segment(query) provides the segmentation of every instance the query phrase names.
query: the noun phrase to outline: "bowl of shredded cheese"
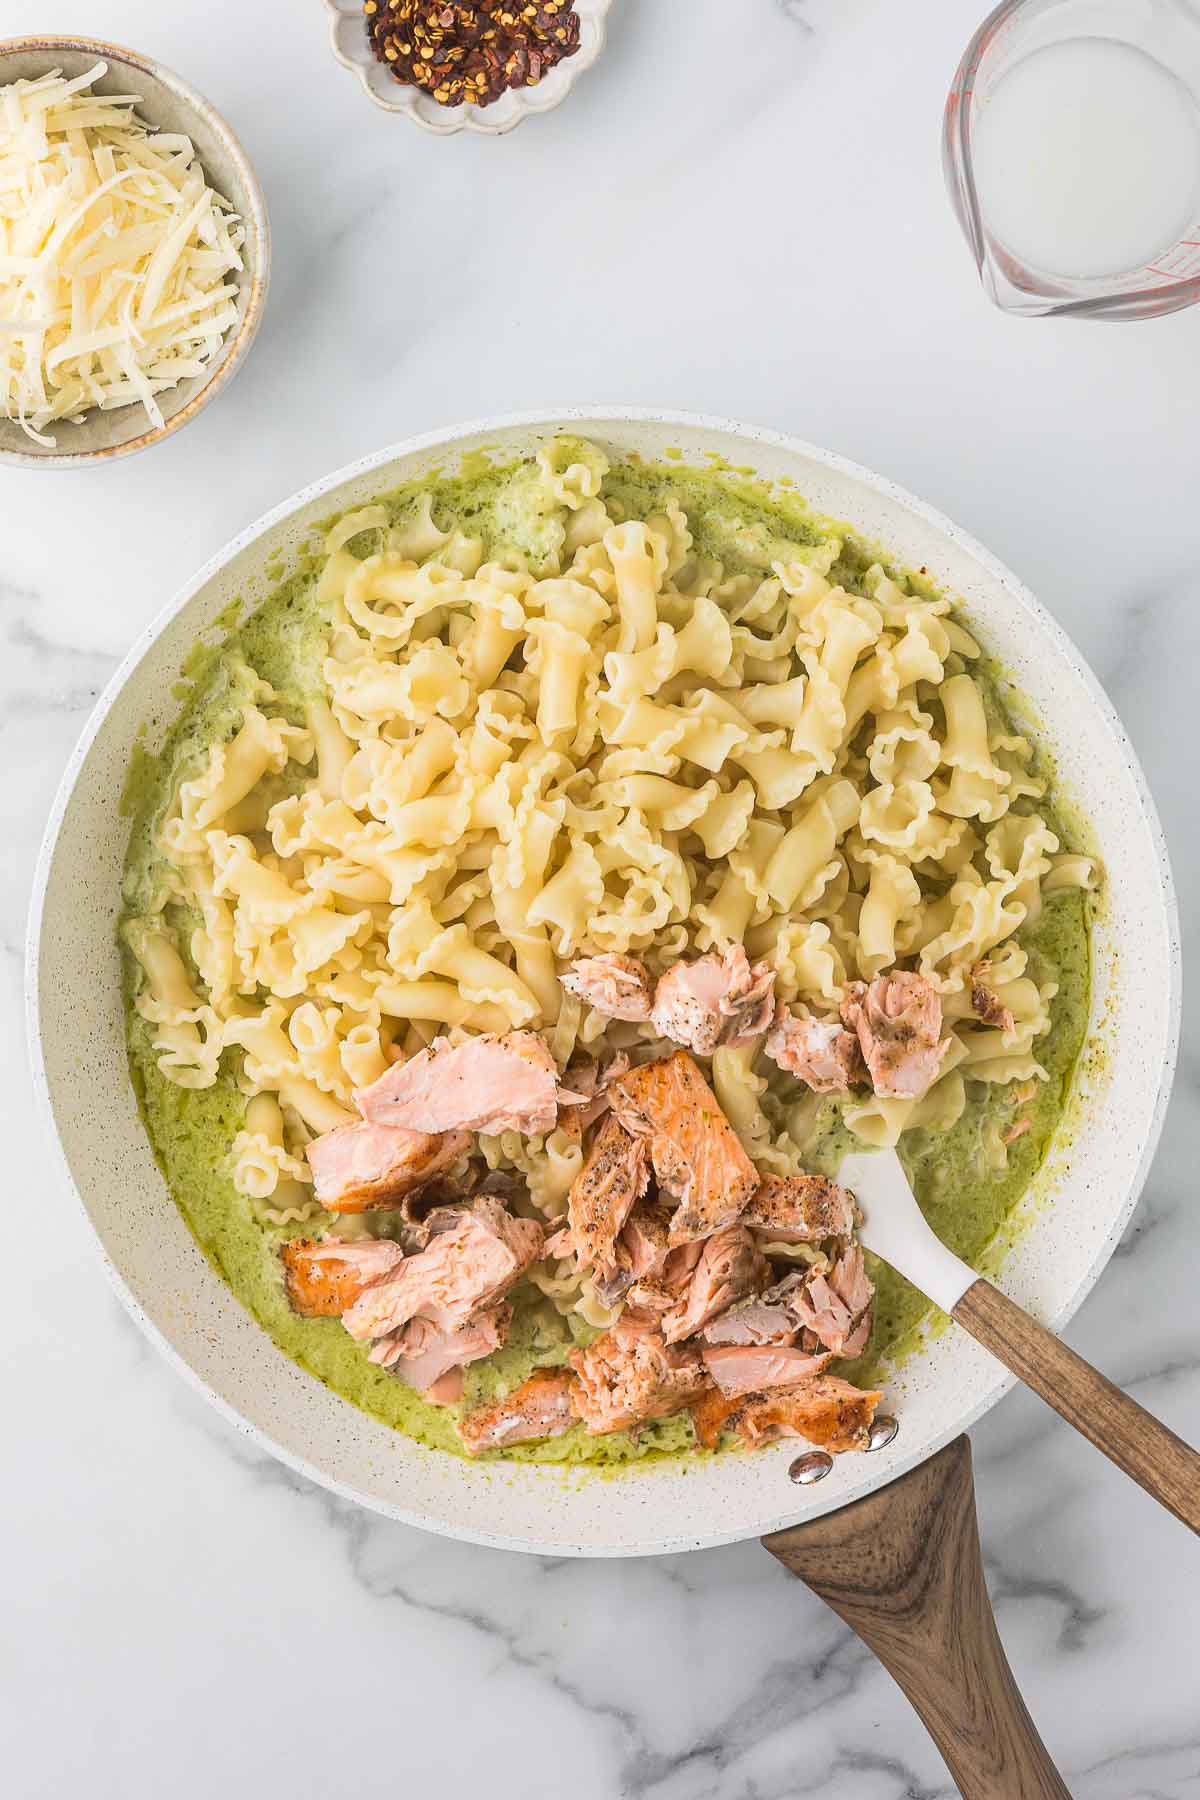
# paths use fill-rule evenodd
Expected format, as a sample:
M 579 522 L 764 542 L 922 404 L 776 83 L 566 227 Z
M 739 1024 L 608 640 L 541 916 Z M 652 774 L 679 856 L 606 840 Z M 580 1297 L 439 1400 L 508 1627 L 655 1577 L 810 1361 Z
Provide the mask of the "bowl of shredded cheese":
M 163 65 L 102 41 L 41 36 L 0 43 L 0 461 L 39 468 L 109 460 L 148 447 L 180 429 L 230 380 L 250 348 L 263 313 L 270 265 L 269 227 L 263 193 L 237 137 L 211 105 Z

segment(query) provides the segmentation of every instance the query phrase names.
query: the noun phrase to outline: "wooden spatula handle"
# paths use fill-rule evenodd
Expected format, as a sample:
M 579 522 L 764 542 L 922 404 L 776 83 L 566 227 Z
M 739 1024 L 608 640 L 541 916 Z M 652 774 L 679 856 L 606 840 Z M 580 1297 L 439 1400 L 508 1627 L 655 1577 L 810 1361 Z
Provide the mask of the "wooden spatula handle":
M 965 1800 L 1072 1800 L 1025 1707 L 1000 1643 L 984 1579 L 977 1526 L 969 1442 L 963 1435 L 914 1471 L 865 1498 L 820 1519 L 764 1538 L 764 1546 L 826 1602 L 876 1654 L 910 1700 L 933 1737 Z
M 1137 1483 L 1194 1531 L 1200 1533 L 1200 1455 L 985 1279 L 976 1280 L 953 1309 L 953 1318 Z

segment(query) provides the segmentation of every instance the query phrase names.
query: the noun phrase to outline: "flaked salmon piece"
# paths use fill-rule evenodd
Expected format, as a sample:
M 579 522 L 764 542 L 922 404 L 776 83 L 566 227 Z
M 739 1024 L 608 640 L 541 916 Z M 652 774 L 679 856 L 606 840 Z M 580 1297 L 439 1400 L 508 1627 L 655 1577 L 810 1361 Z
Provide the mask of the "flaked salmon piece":
M 558 1127 L 573 1137 L 580 1137 L 610 1110 L 610 1101 L 607 1089 L 609 1081 L 630 1068 L 630 1058 L 626 1052 L 615 1052 L 603 1065 L 593 1063 L 579 1064 L 567 1067 L 559 1093 L 559 1110 Z
M 543 1254 L 547 1259 L 564 1260 L 575 1255 L 575 1244 L 570 1225 L 561 1225 L 551 1236 L 546 1238 L 543 1249 Z
M 703 1348 L 702 1357 L 706 1371 L 725 1397 L 734 1398 L 775 1388 L 792 1386 L 822 1373 L 833 1359 L 830 1352 L 814 1355 L 790 1346 L 766 1344 L 754 1346 L 730 1346 Z
M 870 1339 L 873 1323 L 874 1284 L 866 1274 L 863 1253 L 859 1245 L 851 1244 L 835 1264 L 830 1279 L 834 1287 L 857 1320 L 843 1345 L 842 1358 L 851 1359 L 864 1353 Z
M 439 1176 L 428 1185 L 404 1197 L 396 1208 L 403 1222 L 397 1237 L 407 1253 L 414 1254 L 427 1246 L 431 1232 L 429 1221 L 434 1214 L 457 1213 L 473 1203 L 473 1197 L 479 1188 L 477 1171 L 468 1163 L 460 1163 L 451 1177 Z M 515 1186 L 503 1194 L 504 1204 L 518 1192 Z M 462 1134 L 470 1145 L 469 1134 Z
M 793 1387 L 749 1398 L 736 1421 L 737 1432 L 750 1449 L 785 1436 L 797 1436 L 833 1455 L 868 1448 L 870 1426 L 883 1392 L 861 1390 L 838 1377 L 825 1374 Z
M 648 1328 L 660 1330 L 663 1317 L 682 1305 L 702 1255 L 705 1240 L 694 1240 L 668 1249 L 665 1256 L 656 1259 L 654 1267 L 636 1280 L 627 1293 L 625 1309 L 613 1330 L 619 1330 L 627 1321 L 636 1331 Z
M 328 1211 L 356 1213 L 376 1208 L 394 1208 L 429 1184 L 468 1152 L 471 1138 L 464 1132 L 432 1133 L 367 1122 L 337 1127 L 306 1145 L 306 1155 L 313 1173 L 315 1196 Z
M 476 1313 L 495 1304 L 543 1250 L 543 1230 L 537 1222 L 511 1216 L 494 1196 L 479 1196 L 472 1209 L 430 1218 L 432 1233 L 427 1249 L 405 1260 L 394 1273 L 371 1288 L 342 1317 L 347 1330 L 360 1342 L 390 1335 L 419 1315 L 446 1332 L 454 1332 L 468 1324 Z
M 705 1344 L 714 1347 L 749 1347 L 765 1345 L 792 1345 L 803 1323 L 792 1306 L 792 1300 L 804 1287 L 808 1272 L 796 1270 L 760 1294 L 749 1296 L 723 1312 L 703 1328 L 701 1335 Z
M 669 1344 L 693 1336 L 728 1307 L 748 1294 L 762 1288 L 770 1277 L 770 1266 L 758 1249 L 752 1235 L 740 1223 L 724 1228 L 703 1242 L 699 1257 L 681 1302 L 665 1315 L 662 1322 L 663 1338 Z
M 874 1285 L 866 1272 L 863 1250 L 859 1244 L 855 1243 L 849 1245 L 835 1263 L 829 1279 L 853 1315 L 857 1316 L 871 1304 L 875 1293 Z
M 1003 1004 L 988 982 L 992 966 L 984 959 L 974 965 L 971 971 L 971 1001 L 973 1013 L 986 1025 L 993 1026 L 1005 1032 L 1014 1031 L 1015 1019 L 1011 1009 Z
M 585 1268 L 595 1268 L 603 1274 L 613 1272 L 615 1243 L 635 1204 L 647 1190 L 650 1177 L 650 1148 L 645 1138 L 632 1136 L 611 1112 L 601 1122 L 581 1170 L 572 1185 L 568 1198 L 568 1218 L 578 1264 Z
M 496 1135 L 509 1129 L 528 1136 L 550 1131 L 556 1122 L 558 1103 L 557 1068 L 543 1038 L 528 1030 L 503 1033 L 486 1033 L 455 1044 L 438 1037 L 429 1048 L 387 1070 L 375 1083 L 355 1093 L 357 1104 L 367 1122 L 426 1132 L 445 1132 L 462 1129 Z
M 634 1209 L 616 1241 L 611 1269 L 592 1277 L 596 1292 L 605 1305 L 614 1305 L 641 1283 L 654 1280 L 661 1275 L 669 1254 L 668 1235 L 670 1214 L 663 1208 L 639 1204 Z M 662 1309 L 667 1311 L 674 1300 L 673 1295 Z
M 638 959 L 623 954 L 603 954 L 576 959 L 559 977 L 561 985 L 591 1008 L 607 1017 L 628 1022 L 643 1022 L 649 1019 L 652 1000 L 652 983 L 646 968 Z
M 853 1360 L 865 1352 L 869 1343 L 873 1326 L 873 1314 L 869 1309 L 859 1320 L 845 1340 L 841 1356 L 844 1361 Z
M 455 1366 L 446 1371 L 424 1392 L 423 1397 L 431 1403 L 441 1406 L 457 1405 L 461 1402 L 465 1384 L 464 1374 L 462 1366 Z
M 796 1312 L 805 1330 L 815 1341 L 840 1355 L 854 1327 L 853 1316 L 824 1274 L 814 1271 L 795 1301 Z
M 640 1339 L 647 1336 L 653 1337 L 657 1340 L 661 1338 L 658 1321 L 654 1319 L 640 1317 L 627 1309 L 617 1319 L 611 1327 L 608 1334 L 616 1345 L 623 1350 L 630 1348 Z
M 837 1261 L 827 1277 L 814 1270 L 791 1303 L 803 1326 L 827 1349 L 840 1357 L 851 1357 L 861 1353 L 869 1338 L 871 1326 L 870 1310 L 874 1292 L 873 1284 L 867 1276 L 861 1246 L 850 1245 Z
M 710 1379 L 706 1386 L 689 1406 L 697 1443 L 708 1450 L 716 1448 L 723 1430 L 744 1403 L 742 1397 L 726 1397 Z
M 819 1095 L 847 1091 L 853 1083 L 866 1081 L 867 1073 L 857 1036 L 838 1021 L 821 1020 L 811 1016 L 782 1011 L 766 1037 L 764 1047 L 766 1054 L 781 1070 L 792 1075 Z
M 841 1008 L 843 1021 L 855 1032 L 876 1093 L 889 1098 L 920 1098 L 935 1081 L 951 1039 L 941 1041 L 942 1007 L 939 994 L 927 977 L 912 971 L 894 971 L 877 976 L 869 985 L 859 982 L 848 984 Z
M 665 1315 L 678 1306 L 680 1299 L 679 1292 L 667 1286 L 660 1276 L 650 1275 L 632 1284 L 625 1293 L 622 1318 L 643 1327 L 659 1328 Z
M 454 1171 L 453 1179 L 440 1178 L 401 1204 L 399 1209 L 406 1228 L 400 1237 L 407 1250 L 423 1249 L 437 1229 L 444 1229 L 480 1197 L 494 1198 L 511 1213 L 517 1211 L 520 1203 L 529 1201 L 528 1183 L 523 1175 L 511 1169 L 481 1170 L 473 1163 L 468 1162 Z M 467 1143 L 471 1145 L 471 1134 L 464 1133 Z
M 672 1253 L 669 1244 L 670 1212 L 659 1206 L 646 1205 L 635 1208 L 621 1234 L 619 1244 L 621 1253 L 627 1258 L 635 1280 L 662 1270 Z
M 733 944 L 720 953 L 712 952 L 695 960 L 678 962 L 657 981 L 650 1018 L 654 1031 L 700 1055 L 709 1055 L 720 1045 L 738 1046 L 766 1032 L 774 1016 L 774 969 L 764 962 L 751 966 L 740 944 Z
M 649 1138 L 652 1165 L 659 1186 L 680 1201 L 671 1221 L 669 1240 L 674 1245 L 707 1236 L 736 1220 L 759 1182 L 758 1174 L 694 1060 L 682 1049 L 667 1058 L 633 1068 L 609 1084 L 613 1110 L 629 1133 Z
M 788 1176 L 764 1176 L 742 1212 L 741 1222 L 770 1242 L 817 1244 L 831 1237 L 849 1237 L 854 1227 L 855 1214 L 853 1197 L 849 1190 L 819 1175 L 799 1174 Z
M 700 1261 L 706 1240 L 695 1239 L 670 1247 L 663 1265 L 663 1277 L 669 1286 L 681 1290 L 688 1284 Z M 668 1221 L 668 1244 L 670 1244 L 669 1219 Z
M 573 1351 L 570 1360 L 579 1378 L 574 1402 L 590 1436 L 631 1428 L 679 1411 L 709 1384 L 698 1352 L 692 1345 L 667 1345 L 659 1332 L 623 1323 L 624 1329 L 612 1328 L 585 1350 Z
M 839 1378 L 824 1373 L 792 1387 L 726 1398 L 715 1385 L 697 1399 L 691 1409 L 698 1441 L 706 1448 L 715 1448 L 723 1428 L 733 1428 L 749 1448 L 786 1436 L 797 1436 L 833 1454 L 867 1448 L 869 1429 L 882 1393 L 860 1390 Z
M 512 1307 L 504 1303 L 481 1312 L 456 1331 L 444 1331 L 426 1318 L 417 1317 L 373 1345 L 368 1355 L 371 1361 L 391 1370 L 399 1379 L 440 1404 L 455 1404 L 461 1397 L 463 1367 L 492 1353 L 505 1343 L 512 1318 Z
M 339 1317 L 374 1283 L 391 1272 L 404 1258 L 402 1247 L 388 1239 L 368 1239 L 345 1243 L 333 1238 L 321 1242 L 299 1237 L 281 1245 L 280 1254 L 285 1273 L 285 1288 L 294 1311 L 306 1317 Z
M 523 1442 L 559 1437 L 579 1421 L 574 1402 L 578 1380 L 570 1370 L 560 1369 L 539 1369 L 504 1399 L 474 1411 L 463 1420 L 459 1429 L 465 1447 L 472 1456 Z

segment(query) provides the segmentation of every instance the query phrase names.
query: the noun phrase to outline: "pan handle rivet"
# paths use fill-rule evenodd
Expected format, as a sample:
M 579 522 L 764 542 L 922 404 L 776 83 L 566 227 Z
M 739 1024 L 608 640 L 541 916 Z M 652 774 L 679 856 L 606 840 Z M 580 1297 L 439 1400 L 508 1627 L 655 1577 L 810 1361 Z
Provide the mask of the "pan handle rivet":
M 797 1484 L 809 1485 L 821 1480 L 829 1473 L 833 1466 L 833 1457 L 824 1451 L 815 1451 L 798 1457 L 790 1465 L 788 1472 L 790 1479 Z
M 895 1438 L 899 1429 L 897 1419 L 893 1416 L 884 1414 L 875 1418 L 870 1428 L 866 1450 L 872 1452 L 886 1448 Z

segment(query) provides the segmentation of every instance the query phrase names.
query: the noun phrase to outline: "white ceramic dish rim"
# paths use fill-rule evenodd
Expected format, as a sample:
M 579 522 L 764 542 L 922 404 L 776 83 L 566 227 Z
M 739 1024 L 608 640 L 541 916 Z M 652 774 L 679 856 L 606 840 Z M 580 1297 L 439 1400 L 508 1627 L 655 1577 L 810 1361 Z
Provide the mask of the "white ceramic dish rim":
M 491 416 L 407 439 L 361 458 L 310 484 L 258 519 L 209 560 L 141 634 L 108 683 L 68 763 L 54 801 L 35 869 L 26 946 L 26 1020 L 35 1092 L 61 1181 L 78 1203 L 112 1286 L 129 1314 L 174 1367 L 243 1434 L 291 1468 L 333 1493 L 400 1521 L 469 1542 L 545 1555 L 625 1556 L 674 1553 L 734 1542 L 846 1505 L 923 1461 L 981 1417 L 1016 1381 L 996 1364 L 995 1378 L 936 1432 L 910 1451 L 903 1444 L 863 1465 L 862 1479 L 822 1504 L 820 1490 L 806 1490 L 804 1505 L 782 1506 L 777 1516 L 759 1517 L 707 1532 L 589 1545 L 484 1530 L 370 1496 L 280 1442 L 244 1416 L 197 1371 L 143 1307 L 109 1256 L 75 1181 L 55 1121 L 42 1040 L 38 977 L 41 961 L 43 910 L 55 852 L 79 774 L 98 735 L 138 663 L 186 605 L 238 555 L 274 527 L 335 488 L 398 460 L 432 451 L 452 452 L 464 440 L 520 430 L 644 425 L 739 437 L 747 443 L 815 462 L 895 503 L 967 553 L 1022 606 L 1075 670 L 1125 762 L 1156 857 L 1169 978 L 1162 1061 L 1142 1148 L 1123 1201 L 1069 1296 L 1045 1322 L 1061 1329 L 1091 1291 L 1115 1249 L 1139 1198 L 1160 1137 L 1177 1059 L 1182 1005 L 1182 971 L 1177 899 L 1161 824 L 1136 754 L 1111 703 L 1090 667 L 1057 623 L 1006 566 L 945 516 L 889 480 L 848 459 L 792 436 L 709 415 L 598 405 Z
M 575 81 L 598 61 L 606 45 L 607 15 L 613 0 L 575 0 L 581 23 L 581 43 L 576 55 L 563 61 L 532 88 L 510 89 L 487 107 L 443 107 L 423 91 L 394 81 L 372 52 L 364 28 L 360 0 L 324 0 L 329 16 L 329 41 L 335 61 L 356 76 L 366 97 L 383 111 L 401 115 L 434 135 L 449 136 L 465 130 L 481 135 L 500 136 L 514 129 L 525 119 L 551 112 L 566 99 Z M 352 43 L 348 34 L 355 29 L 362 42 Z
M 151 77 L 174 95 L 186 110 L 200 119 L 221 139 L 245 187 L 247 206 L 243 215 L 254 251 L 253 266 L 248 262 L 239 279 L 246 287 L 247 299 L 243 316 L 230 330 L 206 376 L 178 409 L 167 414 L 161 426 L 149 425 L 132 437 L 112 444 L 83 449 L 70 448 L 15 450 L 0 447 L 0 461 L 10 466 L 33 469 L 67 469 L 99 464 L 134 455 L 160 444 L 190 423 L 230 382 L 243 365 L 256 338 L 264 316 L 271 271 L 271 234 L 265 194 L 246 149 L 222 113 L 175 71 L 154 58 L 106 40 L 60 34 L 29 33 L 17 38 L 0 39 L 0 85 L 5 57 L 46 52 L 48 68 L 53 66 L 56 51 L 86 56 Z M 152 125 L 144 98 L 137 111 Z M 140 408 L 129 408 L 130 417 L 145 417 Z

